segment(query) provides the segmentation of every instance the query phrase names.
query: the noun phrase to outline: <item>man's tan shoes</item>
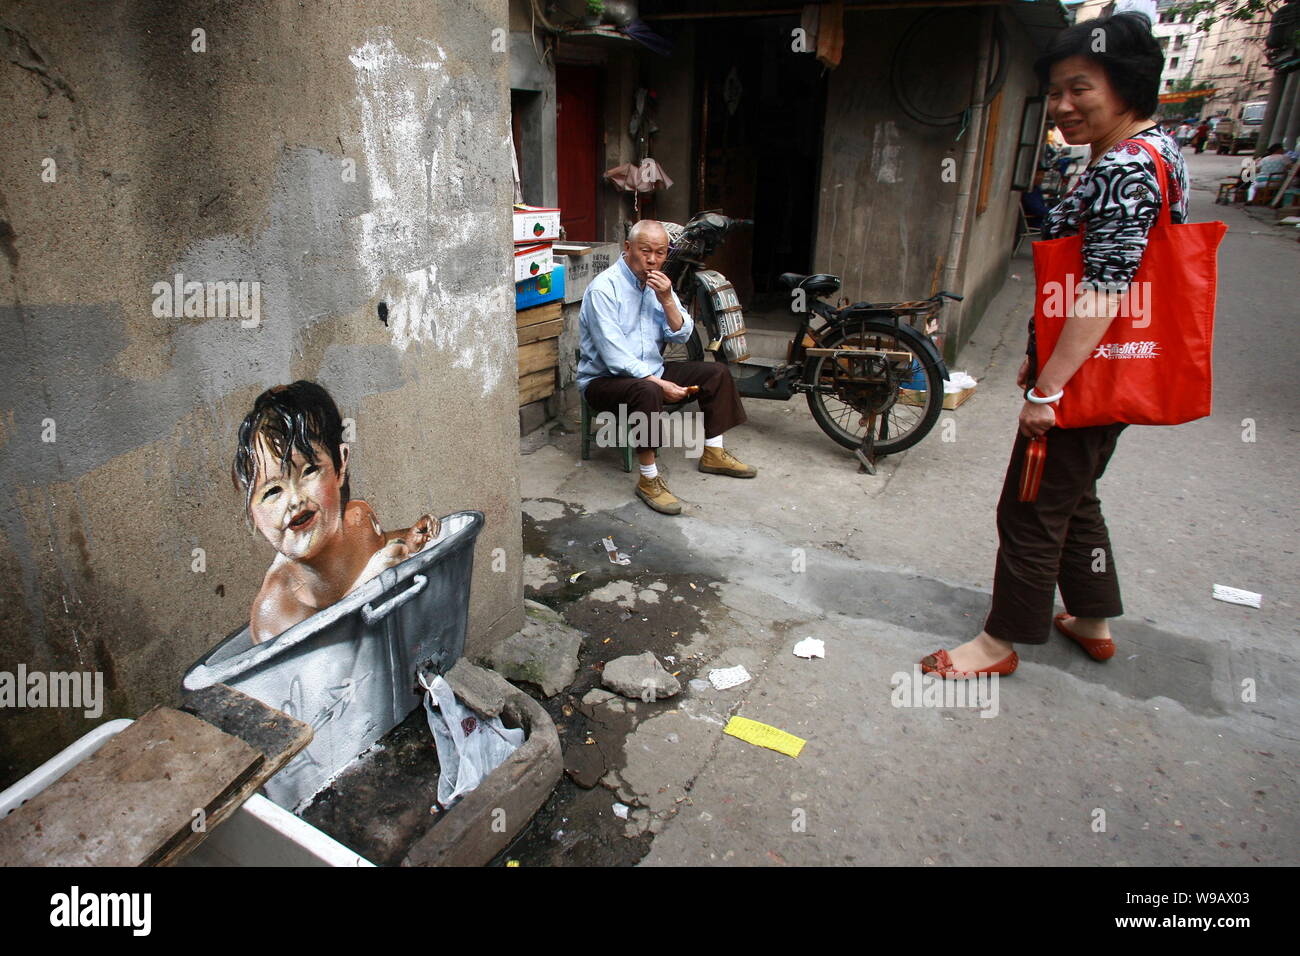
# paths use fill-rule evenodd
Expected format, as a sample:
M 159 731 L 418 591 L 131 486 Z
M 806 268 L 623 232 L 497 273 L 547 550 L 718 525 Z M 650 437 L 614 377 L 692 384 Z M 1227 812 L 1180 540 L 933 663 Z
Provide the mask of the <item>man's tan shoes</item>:
M 740 478 L 754 478 L 757 474 L 757 468 L 743 463 L 733 456 L 724 448 L 706 446 L 700 459 L 699 466 L 699 471 L 710 474 L 720 474 Z
M 642 476 L 637 483 L 636 494 L 650 507 L 654 510 L 664 514 L 675 515 L 680 514 L 682 510 L 681 502 L 669 491 L 662 477 L 657 477 L 650 479 Z

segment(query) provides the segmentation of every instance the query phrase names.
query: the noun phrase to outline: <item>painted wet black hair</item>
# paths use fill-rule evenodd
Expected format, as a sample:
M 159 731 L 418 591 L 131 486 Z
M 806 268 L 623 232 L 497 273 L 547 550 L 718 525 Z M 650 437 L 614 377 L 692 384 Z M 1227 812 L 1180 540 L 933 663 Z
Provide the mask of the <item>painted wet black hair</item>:
M 1158 42 L 1151 32 L 1151 21 L 1144 15 L 1133 11 L 1080 22 L 1058 34 L 1043 55 L 1034 64 L 1035 71 L 1044 88 L 1049 85 L 1051 68 L 1058 62 L 1073 56 L 1083 56 L 1101 65 L 1117 95 L 1142 118 L 1154 115 L 1158 107 L 1160 77 L 1166 60 Z M 1094 41 L 1096 29 L 1104 32 L 1104 52 L 1096 52 Z
M 274 451 L 280 458 L 282 467 L 287 468 L 295 448 L 314 464 L 317 459 L 313 443 L 319 444 L 328 450 L 336 471 L 342 467 L 342 420 L 335 402 L 323 387 L 313 382 L 301 380 L 288 385 L 276 386 L 261 393 L 240 426 L 237 447 L 231 472 L 232 482 L 244 493 L 246 517 L 251 509 L 252 490 L 257 478 L 255 446 L 258 434 L 264 435 Z M 349 479 L 345 478 L 341 493 L 344 505 L 350 498 Z

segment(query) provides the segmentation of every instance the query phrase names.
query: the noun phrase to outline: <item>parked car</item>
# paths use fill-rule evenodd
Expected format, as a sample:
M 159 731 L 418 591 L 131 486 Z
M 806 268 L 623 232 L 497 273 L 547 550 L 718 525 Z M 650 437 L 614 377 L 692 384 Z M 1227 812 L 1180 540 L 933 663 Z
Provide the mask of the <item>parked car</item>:
M 1268 100 L 1262 100 L 1245 103 L 1241 108 L 1240 115 L 1241 119 L 1240 128 L 1234 140 L 1233 151 L 1255 151 L 1259 145 L 1258 138 L 1262 127 L 1268 104 Z

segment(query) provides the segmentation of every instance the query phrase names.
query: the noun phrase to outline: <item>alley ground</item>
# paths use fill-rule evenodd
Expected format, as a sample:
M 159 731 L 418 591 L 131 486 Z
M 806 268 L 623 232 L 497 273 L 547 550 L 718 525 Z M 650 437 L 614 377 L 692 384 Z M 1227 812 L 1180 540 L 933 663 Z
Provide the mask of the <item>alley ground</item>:
M 681 518 L 659 516 L 637 501 L 612 449 L 580 463 L 574 415 L 565 416 L 567 432 L 526 438 L 523 472 L 527 593 L 585 633 L 580 674 L 571 688 L 546 702 L 560 727 L 570 762 L 604 781 L 586 790 L 567 778 L 504 858 L 530 865 L 576 863 L 716 864 L 1294 864 L 1300 861 L 1297 675 L 1297 514 L 1300 258 L 1295 230 L 1271 225 L 1272 215 L 1213 204 L 1212 183 L 1241 160 L 1188 152 L 1194 219 L 1222 218 L 1231 227 L 1221 250 L 1214 416 L 1183 427 L 1127 430 L 1101 487 L 1128 612 L 1114 627 L 1119 654 L 1099 665 L 1061 637 L 1022 650 L 1022 668 L 1000 685 L 996 718 L 965 707 L 897 708 L 891 704 L 891 677 L 932 651 L 972 637 L 982 625 L 995 561 L 994 511 L 1021 403 L 1014 382 L 1031 305 L 1032 267 L 1026 250 L 1012 262 L 1007 283 L 956 366 L 979 378 L 979 392 L 917 447 L 868 476 L 816 427 L 804 402 L 746 402 L 751 421 L 728 436 L 728 446 L 762 470 L 753 482 L 700 475 L 679 448 L 663 453 L 669 487 L 687 503 Z M 596 702 L 600 663 L 647 648 L 681 676 L 682 694 L 656 704 Z M 725 735 L 721 728 L 734 713 L 774 725 L 809 741 L 797 760 Z M 741 663 L 753 679 L 725 692 L 686 682 Z M 1259 610 L 1213 601 L 1214 583 L 1263 593 Z M 826 660 L 796 659 L 791 647 L 809 635 L 825 640 Z M 627 567 L 609 564 L 596 542 L 609 534 L 632 559 Z M 614 817 L 616 801 L 631 808 L 628 821 Z

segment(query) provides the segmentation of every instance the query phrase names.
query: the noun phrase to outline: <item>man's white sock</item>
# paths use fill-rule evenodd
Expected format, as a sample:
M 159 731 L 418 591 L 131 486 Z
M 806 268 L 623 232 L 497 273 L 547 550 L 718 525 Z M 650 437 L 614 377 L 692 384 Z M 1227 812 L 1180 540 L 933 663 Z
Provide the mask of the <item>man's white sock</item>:
M 723 448 L 723 436 L 719 435 L 712 438 L 706 438 L 705 443 L 705 447 Z
M 639 464 L 640 474 L 647 479 L 653 479 L 658 477 L 657 463 L 652 463 L 648 465 L 643 464 Z

